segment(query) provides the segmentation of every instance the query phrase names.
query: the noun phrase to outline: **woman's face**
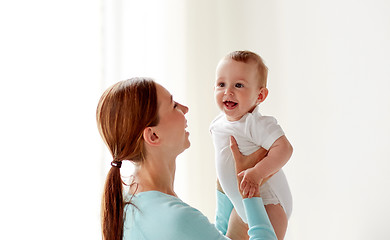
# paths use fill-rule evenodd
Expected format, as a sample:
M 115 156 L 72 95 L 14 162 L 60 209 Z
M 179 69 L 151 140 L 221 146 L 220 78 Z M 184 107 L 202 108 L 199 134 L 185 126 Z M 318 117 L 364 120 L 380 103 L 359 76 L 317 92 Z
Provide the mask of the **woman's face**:
M 180 104 L 174 101 L 172 96 L 165 88 L 160 85 L 156 83 L 158 103 L 158 110 L 159 122 L 156 128 L 159 137 L 162 145 L 169 151 L 174 154 L 179 154 L 190 146 L 189 133 L 185 129 L 187 126 L 187 121 L 184 115 L 188 112 L 188 107 Z

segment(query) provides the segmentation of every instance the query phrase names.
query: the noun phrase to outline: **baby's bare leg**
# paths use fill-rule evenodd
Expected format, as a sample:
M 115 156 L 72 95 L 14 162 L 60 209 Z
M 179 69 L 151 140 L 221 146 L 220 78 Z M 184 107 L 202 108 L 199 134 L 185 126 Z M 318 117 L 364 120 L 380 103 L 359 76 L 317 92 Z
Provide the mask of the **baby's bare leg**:
M 288 222 L 287 217 L 281 205 L 279 204 L 273 205 L 275 204 L 269 204 L 264 206 L 267 212 L 268 216 L 277 236 L 278 240 L 283 240 L 286 233 L 287 227 Z
M 227 233 L 226 232 L 226 236 L 233 240 L 247 240 L 249 239 L 248 232 L 248 228 L 247 224 L 245 224 L 236 212 L 234 208 L 230 216 Z

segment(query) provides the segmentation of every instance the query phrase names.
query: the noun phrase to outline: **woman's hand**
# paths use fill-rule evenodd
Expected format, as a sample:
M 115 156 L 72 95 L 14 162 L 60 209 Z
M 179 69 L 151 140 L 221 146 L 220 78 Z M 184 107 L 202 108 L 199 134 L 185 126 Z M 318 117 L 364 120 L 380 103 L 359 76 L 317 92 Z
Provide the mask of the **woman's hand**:
M 243 174 L 239 174 L 242 172 L 248 169 L 253 167 L 266 156 L 268 152 L 265 148 L 261 148 L 255 152 L 250 155 L 246 156 L 242 155 L 238 148 L 237 142 L 236 141 L 232 135 L 230 138 L 230 146 L 235 162 L 235 164 L 239 186 L 241 185 Z M 254 197 L 259 197 L 260 195 L 259 189 L 258 185 L 261 183 L 257 183 L 257 187 L 251 187 L 249 192 L 245 190 L 249 188 L 242 189 L 246 191 L 240 191 L 240 192 L 243 198 L 248 198 L 249 196 Z M 262 184 L 268 180 L 268 177 L 261 182 Z

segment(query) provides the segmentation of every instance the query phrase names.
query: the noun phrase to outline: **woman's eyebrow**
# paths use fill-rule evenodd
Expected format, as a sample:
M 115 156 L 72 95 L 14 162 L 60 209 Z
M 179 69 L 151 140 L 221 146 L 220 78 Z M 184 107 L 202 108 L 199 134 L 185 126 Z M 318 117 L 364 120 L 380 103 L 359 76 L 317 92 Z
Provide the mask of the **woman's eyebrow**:
M 174 104 L 173 100 L 173 96 L 171 94 L 170 99 L 170 105 Z

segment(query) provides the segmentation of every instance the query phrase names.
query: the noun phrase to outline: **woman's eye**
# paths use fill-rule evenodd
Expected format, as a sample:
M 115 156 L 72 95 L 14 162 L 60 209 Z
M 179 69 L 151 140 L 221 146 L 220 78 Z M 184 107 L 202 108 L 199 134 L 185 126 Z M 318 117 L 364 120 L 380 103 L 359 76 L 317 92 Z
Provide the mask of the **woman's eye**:
M 178 105 L 175 101 L 174 104 L 174 108 L 177 108 Z
M 236 83 L 235 86 L 236 88 L 240 88 L 244 87 L 244 85 L 240 83 Z

